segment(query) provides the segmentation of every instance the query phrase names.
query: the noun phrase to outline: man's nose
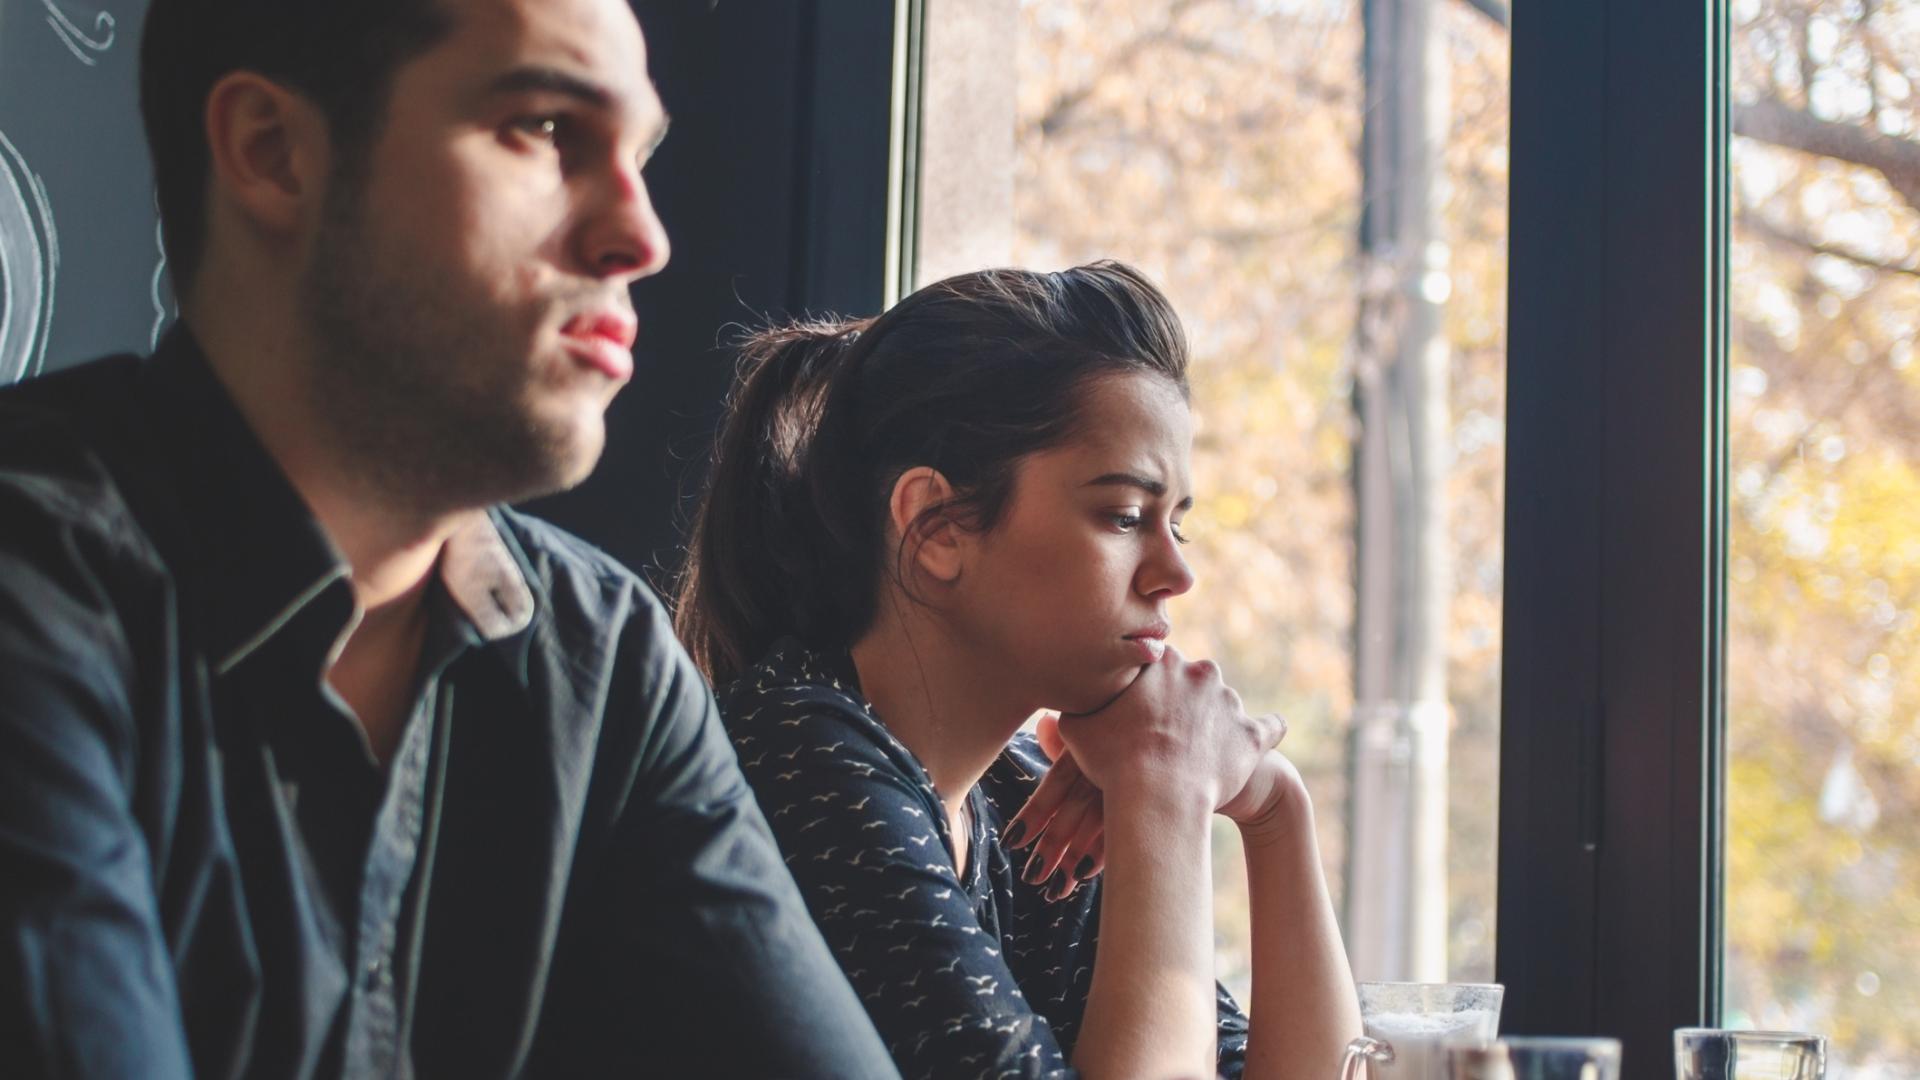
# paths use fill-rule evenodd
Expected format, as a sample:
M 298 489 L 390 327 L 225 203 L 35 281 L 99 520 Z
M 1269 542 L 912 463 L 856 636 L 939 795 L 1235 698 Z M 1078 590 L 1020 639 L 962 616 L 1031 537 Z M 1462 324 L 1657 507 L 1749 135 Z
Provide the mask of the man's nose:
M 671 250 L 667 234 L 654 209 L 643 178 L 636 168 L 615 169 L 600 186 L 601 192 L 582 236 L 581 258 L 590 272 L 599 277 L 621 277 L 631 280 L 657 273 L 666 263 Z

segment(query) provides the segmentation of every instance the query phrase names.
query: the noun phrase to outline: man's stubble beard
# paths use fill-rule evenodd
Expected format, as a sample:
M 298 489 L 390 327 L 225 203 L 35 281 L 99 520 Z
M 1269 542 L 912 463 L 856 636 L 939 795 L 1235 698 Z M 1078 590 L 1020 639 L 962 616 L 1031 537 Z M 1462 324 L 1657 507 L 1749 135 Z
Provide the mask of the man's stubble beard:
M 362 183 L 347 175 L 330 189 L 312 259 L 303 282 L 303 306 L 315 343 L 312 367 L 305 375 L 317 418 L 341 454 L 378 494 L 423 513 L 442 513 L 525 499 L 569 488 L 589 474 L 600 452 L 601 432 L 576 432 L 574 425 L 537 416 L 527 398 L 535 374 L 525 353 L 533 331 L 482 298 L 462 296 L 443 267 L 407 262 L 405 249 L 384 251 L 366 213 Z

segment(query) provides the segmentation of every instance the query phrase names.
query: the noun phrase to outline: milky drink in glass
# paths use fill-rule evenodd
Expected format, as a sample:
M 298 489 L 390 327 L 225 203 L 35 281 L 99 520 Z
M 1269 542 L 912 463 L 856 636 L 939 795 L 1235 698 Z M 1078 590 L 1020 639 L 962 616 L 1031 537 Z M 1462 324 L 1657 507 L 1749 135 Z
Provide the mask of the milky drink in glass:
M 1445 1047 L 1462 1043 L 1479 1043 L 1491 1038 L 1497 1027 L 1497 1014 L 1483 1009 L 1447 1014 L 1385 1013 L 1366 1018 L 1362 1026 L 1368 1035 L 1393 1047 L 1393 1061 L 1374 1063 L 1372 1074 L 1378 1080 L 1447 1080 Z
M 1363 1029 L 1367 1037 L 1350 1046 L 1342 1077 L 1375 1080 L 1447 1080 L 1446 1046 L 1489 1043 L 1496 1035 L 1503 988 L 1490 984 L 1361 983 L 1359 987 Z

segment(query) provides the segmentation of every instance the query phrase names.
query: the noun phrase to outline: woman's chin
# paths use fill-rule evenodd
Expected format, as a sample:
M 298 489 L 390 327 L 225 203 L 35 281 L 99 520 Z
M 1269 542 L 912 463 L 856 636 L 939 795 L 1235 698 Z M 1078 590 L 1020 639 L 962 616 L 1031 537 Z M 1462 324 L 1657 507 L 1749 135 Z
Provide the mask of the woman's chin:
M 1124 694 L 1141 672 L 1139 667 L 1130 666 L 1107 675 L 1098 682 L 1063 697 L 1069 697 L 1077 701 L 1077 707 L 1062 706 L 1058 707 L 1062 713 L 1084 715 L 1096 713 L 1107 707 Z

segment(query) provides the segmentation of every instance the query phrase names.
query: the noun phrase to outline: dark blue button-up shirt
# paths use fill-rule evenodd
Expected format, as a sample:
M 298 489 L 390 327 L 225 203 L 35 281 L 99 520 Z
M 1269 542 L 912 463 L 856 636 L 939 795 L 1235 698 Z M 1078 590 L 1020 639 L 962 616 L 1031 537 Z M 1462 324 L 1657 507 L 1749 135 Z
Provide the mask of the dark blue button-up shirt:
M 446 546 L 433 584 L 415 705 L 391 761 L 382 767 L 323 673 L 357 616 L 346 566 L 181 330 L 150 360 L 116 357 L 0 392 L 0 1071 L 7 1075 L 207 1077 L 614 1075 L 895 1076 L 871 1025 L 811 923 L 718 725 L 708 691 L 671 635 L 659 603 L 636 578 L 575 538 L 502 508 L 478 515 Z

